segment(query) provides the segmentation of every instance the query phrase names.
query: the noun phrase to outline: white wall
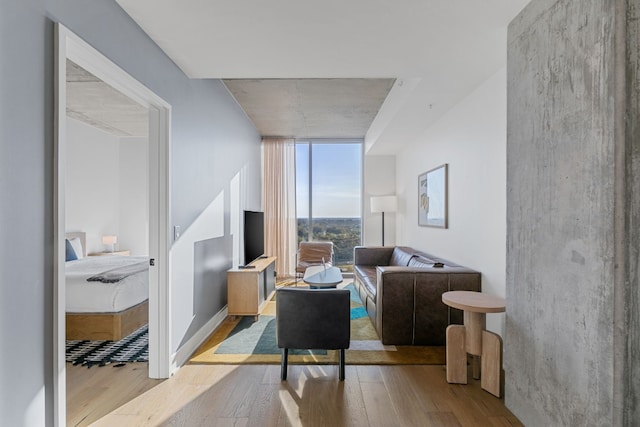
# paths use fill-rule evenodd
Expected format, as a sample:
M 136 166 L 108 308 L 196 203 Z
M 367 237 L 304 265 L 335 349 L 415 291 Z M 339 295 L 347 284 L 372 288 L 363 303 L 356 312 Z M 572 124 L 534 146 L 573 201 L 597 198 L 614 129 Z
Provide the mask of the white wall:
M 149 146 L 147 137 L 121 137 L 120 141 L 119 160 L 119 192 L 120 198 L 118 244 L 120 248 L 131 250 L 131 255 L 137 256 L 149 254 L 148 246 L 149 238 L 148 232 L 149 228 L 148 185 L 148 154 Z
M 0 68 L 0 183 L 0 284 L 0 342 L 11 344 L 14 351 L 0 351 L 0 424 L 12 426 L 54 426 L 54 392 L 60 389 L 54 381 L 53 367 L 54 329 L 52 325 L 54 301 L 54 219 L 53 215 L 54 191 L 54 66 L 53 22 L 60 22 L 165 100 L 171 105 L 171 221 L 186 229 L 223 190 L 227 191 L 234 177 L 246 166 L 248 170 L 246 184 L 232 187 L 249 190 L 234 199 L 247 201 L 247 206 L 260 206 L 260 136 L 220 80 L 190 80 L 113 0 L 94 0 L 89 9 L 82 0 L 23 0 L 19 1 L 0 1 L 0 51 L 4 59 Z M 172 305 L 171 319 L 194 318 L 193 329 L 209 320 L 204 315 L 191 315 L 193 303 L 185 307 Z M 192 277 L 171 285 L 172 295 L 180 294 L 197 285 Z M 183 331 L 172 329 L 172 338 L 190 337 Z M 230 214 L 225 205 L 225 234 L 229 228 Z M 189 259 L 198 267 L 207 261 Z M 203 305 L 209 304 L 207 297 L 195 301 Z M 101 175 L 107 173 L 100 164 L 96 168 Z M 30 366 L 16 370 L 15 366 Z
M 482 291 L 491 294 L 505 297 L 506 205 L 506 69 L 502 68 L 448 112 L 415 142 L 404 149 L 397 155 L 397 189 L 399 208 L 397 216 L 397 239 L 399 244 L 405 244 L 482 272 Z M 444 163 L 449 165 L 449 194 L 448 209 L 449 229 L 441 229 L 418 226 L 417 215 L 418 175 Z M 504 314 L 489 314 L 487 318 L 487 328 L 504 336 Z
M 67 124 L 68 146 L 66 192 L 66 231 L 83 231 L 87 234 L 87 253 L 103 251 L 104 247 L 101 242 L 101 236 L 105 234 L 118 234 L 119 220 L 119 179 L 118 175 L 119 153 L 119 138 L 74 119 L 68 117 Z
M 133 255 L 143 255 L 148 254 L 147 162 L 147 138 L 120 138 L 72 118 L 67 118 L 67 140 L 66 227 L 66 231 L 83 231 L 87 233 L 87 252 L 99 252 L 106 249 L 101 240 L 102 235 L 113 234 L 118 237 L 117 248 L 131 250 Z
M 373 196 L 382 196 L 395 194 L 396 182 L 395 156 L 369 156 L 364 156 L 363 221 L 363 245 L 370 246 L 376 246 L 381 245 L 382 237 L 382 213 L 371 213 L 370 204 L 370 198 Z M 396 241 L 396 222 L 395 213 L 385 213 L 385 245 L 390 246 L 394 245 Z

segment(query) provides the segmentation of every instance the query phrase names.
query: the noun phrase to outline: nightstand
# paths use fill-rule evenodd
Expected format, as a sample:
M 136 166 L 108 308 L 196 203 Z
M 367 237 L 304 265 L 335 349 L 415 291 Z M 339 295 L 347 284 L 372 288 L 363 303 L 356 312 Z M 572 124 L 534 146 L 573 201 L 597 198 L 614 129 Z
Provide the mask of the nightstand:
M 121 250 L 119 251 L 107 252 L 103 252 L 89 253 L 88 256 L 109 256 L 113 255 L 130 256 L 130 250 Z

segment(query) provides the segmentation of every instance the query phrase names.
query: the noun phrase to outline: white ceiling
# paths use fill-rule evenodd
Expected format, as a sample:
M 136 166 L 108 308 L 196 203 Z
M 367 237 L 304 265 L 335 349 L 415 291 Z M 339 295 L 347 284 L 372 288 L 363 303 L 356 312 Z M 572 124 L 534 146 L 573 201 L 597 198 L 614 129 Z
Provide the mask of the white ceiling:
M 325 0 L 312 2 L 308 0 L 242 0 L 238 1 L 202 0 L 162 1 L 152 0 L 116 0 L 124 9 L 190 78 L 251 79 L 352 78 L 397 78 L 393 88 L 366 135 L 366 146 L 370 154 L 391 154 L 396 152 L 403 142 L 409 142 L 420 136 L 433 122 L 478 85 L 506 64 L 506 25 L 530 0 Z

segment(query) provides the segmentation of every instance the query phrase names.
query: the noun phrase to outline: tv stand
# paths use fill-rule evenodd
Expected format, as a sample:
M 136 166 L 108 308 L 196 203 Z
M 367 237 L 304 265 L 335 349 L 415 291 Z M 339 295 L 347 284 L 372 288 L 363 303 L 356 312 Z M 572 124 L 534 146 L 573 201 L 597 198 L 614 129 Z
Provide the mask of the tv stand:
M 276 257 L 266 257 L 255 260 L 251 264 L 254 268 L 247 269 L 233 268 L 227 271 L 228 307 L 228 314 L 231 316 L 253 316 L 257 320 L 260 313 L 266 302 L 272 298 L 275 291 L 275 265 Z

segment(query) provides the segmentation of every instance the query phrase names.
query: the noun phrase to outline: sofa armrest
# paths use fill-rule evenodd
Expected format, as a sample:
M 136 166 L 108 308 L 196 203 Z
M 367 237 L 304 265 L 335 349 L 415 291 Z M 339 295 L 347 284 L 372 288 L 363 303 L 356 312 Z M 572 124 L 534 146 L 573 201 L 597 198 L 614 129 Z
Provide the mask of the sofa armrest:
M 382 343 L 386 345 L 412 345 L 414 330 L 414 287 L 415 273 L 408 271 L 407 267 L 400 267 L 396 266 L 384 267 L 379 266 L 375 269 L 377 274 L 376 287 L 376 316 L 375 325 Z
M 384 266 L 389 264 L 389 261 L 393 252 L 394 248 L 393 246 L 389 247 L 372 247 L 356 246 L 354 249 L 354 265 L 378 266 L 380 265 Z
M 468 268 L 446 266 L 442 267 L 413 267 L 377 266 L 376 320 L 375 324 L 383 344 L 406 345 L 444 345 L 446 327 L 452 323 L 462 323 L 462 312 L 458 313 L 443 303 L 441 297 L 442 293 L 452 290 L 460 290 L 481 291 L 481 273 Z

